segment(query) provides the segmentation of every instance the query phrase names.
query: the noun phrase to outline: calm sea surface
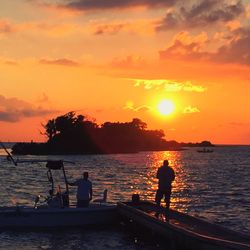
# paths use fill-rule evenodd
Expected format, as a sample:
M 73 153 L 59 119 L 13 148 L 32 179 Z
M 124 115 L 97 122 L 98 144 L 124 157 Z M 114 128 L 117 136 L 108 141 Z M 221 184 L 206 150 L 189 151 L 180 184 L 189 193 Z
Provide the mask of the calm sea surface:
M 94 198 L 100 198 L 104 189 L 108 188 L 108 201 L 113 202 L 129 200 L 133 193 L 139 193 L 142 198 L 153 200 L 157 186 L 157 181 L 155 177 L 157 169 L 164 159 L 168 159 L 176 174 L 176 179 L 173 185 L 172 208 L 194 215 L 235 230 L 249 234 L 250 228 L 250 146 L 222 146 L 214 148 L 214 153 L 198 153 L 196 147 L 183 151 L 143 152 L 136 154 L 97 155 L 57 156 L 20 156 L 19 159 L 61 159 L 75 161 L 75 165 L 69 164 L 65 165 L 69 181 L 80 178 L 83 171 L 88 171 L 93 184 Z M 136 243 L 135 239 L 118 228 L 110 228 L 106 229 L 75 230 L 55 232 L 26 233 L 0 232 L 0 249 L 128 249 L 161 249 L 150 244 Z M 26 205 L 33 205 L 34 197 L 38 194 L 47 195 L 50 186 L 47 181 L 45 163 L 33 164 L 21 164 L 14 166 L 6 160 L 4 151 L 0 149 L 0 176 L 1 180 L 0 191 L 1 207 L 15 204 Z M 75 189 L 71 188 L 71 199 L 75 200 Z M 60 175 L 57 180 L 60 181 Z

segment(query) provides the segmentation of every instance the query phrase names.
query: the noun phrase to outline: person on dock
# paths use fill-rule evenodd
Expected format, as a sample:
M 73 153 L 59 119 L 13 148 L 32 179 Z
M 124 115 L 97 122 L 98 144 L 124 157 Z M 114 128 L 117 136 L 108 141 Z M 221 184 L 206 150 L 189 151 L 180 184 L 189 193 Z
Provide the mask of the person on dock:
M 83 178 L 80 179 L 75 181 L 76 182 L 70 183 L 68 181 L 68 185 L 73 186 L 77 186 L 77 207 L 88 207 L 89 205 L 89 203 L 92 199 L 92 183 L 88 178 L 88 172 L 84 172 L 83 174 Z
M 167 218 L 169 216 L 170 200 L 171 193 L 172 189 L 172 182 L 174 181 L 175 177 L 175 173 L 172 167 L 169 166 L 169 164 L 168 160 L 164 160 L 163 163 L 163 165 L 159 168 L 158 168 L 156 177 L 159 181 L 158 182 L 158 187 L 155 198 L 155 202 L 156 202 L 158 207 L 160 207 L 161 200 L 163 197 L 164 196 L 166 204 L 166 214 Z

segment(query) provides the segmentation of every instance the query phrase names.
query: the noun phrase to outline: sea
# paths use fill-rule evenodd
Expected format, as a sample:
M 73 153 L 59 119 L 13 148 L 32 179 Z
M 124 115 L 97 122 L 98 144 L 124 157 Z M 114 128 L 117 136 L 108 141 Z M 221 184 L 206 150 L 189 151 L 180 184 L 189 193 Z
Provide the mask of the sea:
M 138 193 L 141 199 L 154 200 L 157 185 L 156 172 L 158 167 L 162 165 L 163 159 L 168 159 L 176 174 L 176 178 L 173 184 L 171 203 L 172 208 L 239 232 L 249 235 L 250 229 L 250 146 L 225 146 L 221 145 L 213 148 L 213 153 L 198 153 L 196 148 L 188 148 L 182 151 L 167 151 L 141 152 L 133 154 L 85 155 L 35 156 L 15 156 L 15 159 L 24 160 L 67 160 L 75 163 L 64 163 L 69 182 L 81 177 L 84 171 L 89 171 L 89 178 L 93 184 L 93 198 L 101 198 L 104 189 L 108 189 L 108 202 L 113 203 L 131 200 L 132 194 Z M 113 227 L 69 229 L 33 232 L 0 231 L 0 249 L 86 249 L 90 250 L 101 249 L 138 250 L 143 249 L 147 250 L 166 249 L 162 245 L 157 243 L 154 239 L 145 238 L 119 225 Z M 1 206 L 18 206 L 28 205 L 33 206 L 36 195 L 46 196 L 50 187 L 47 177 L 45 163 L 21 163 L 16 166 L 7 160 L 5 151 L 0 148 L 0 196 Z M 74 203 L 76 190 L 72 187 L 70 191 L 70 199 Z M 59 173 L 55 179 L 63 189 L 62 177 Z

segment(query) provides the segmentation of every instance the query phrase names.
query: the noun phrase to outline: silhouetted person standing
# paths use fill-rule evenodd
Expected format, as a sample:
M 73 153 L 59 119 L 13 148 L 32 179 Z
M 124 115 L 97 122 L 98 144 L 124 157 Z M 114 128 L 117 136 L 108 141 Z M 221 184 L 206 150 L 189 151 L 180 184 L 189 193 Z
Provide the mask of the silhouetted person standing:
M 88 207 L 89 203 L 92 199 L 92 182 L 88 180 L 88 172 L 84 172 L 83 174 L 83 178 L 80 179 L 75 181 L 74 183 L 67 183 L 71 186 L 77 186 L 77 207 Z
M 172 187 L 172 182 L 174 181 L 175 177 L 175 173 L 173 169 L 169 166 L 169 164 L 168 160 L 164 160 L 163 162 L 163 166 L 162 166 L 159 168 L 158 169 L 156 177 L 159 181 L 158 184 L 158 191 L 157 189 L 155 200 L 159 208 L 160 206 L 161 200 L 163 197 L 164 196 L 166 204 L 166 216 L 168 216 L 169 215 L 170 199 Z

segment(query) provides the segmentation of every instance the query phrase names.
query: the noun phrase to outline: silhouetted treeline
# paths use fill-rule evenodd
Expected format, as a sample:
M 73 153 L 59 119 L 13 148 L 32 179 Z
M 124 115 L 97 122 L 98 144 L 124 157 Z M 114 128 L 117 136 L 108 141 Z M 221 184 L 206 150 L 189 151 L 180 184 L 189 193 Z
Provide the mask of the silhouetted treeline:
M 185 143 L 181 143 L 178 145 L 181 145 L 183 147 L 214 147 L 214 145 L 209 141 L 203 141 L 199 143 L 191 143 L 193 142 Z
M 126 122 L 122 123 L 118 122 L 106 122 L 99 126 L 95 122 L 88 120 L 82 115 L 76 115 L 75 112 L 70 112 L 66 114 L 50 120 L 43 126 L 47 139 L 47 143 L 18 143 L 13 146 L 12 151 L 13 154 L 62 154 L 84 154 L 117 153 L 132 153 L 140 151 L 174 150 L 180 150 L 183 145 L 180 144 L 175 141 L 167 141 L 164 139 L 165 135 L 163 130 L 147 130 L 147 124 L 136 117 L 130 122 Z

